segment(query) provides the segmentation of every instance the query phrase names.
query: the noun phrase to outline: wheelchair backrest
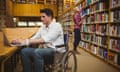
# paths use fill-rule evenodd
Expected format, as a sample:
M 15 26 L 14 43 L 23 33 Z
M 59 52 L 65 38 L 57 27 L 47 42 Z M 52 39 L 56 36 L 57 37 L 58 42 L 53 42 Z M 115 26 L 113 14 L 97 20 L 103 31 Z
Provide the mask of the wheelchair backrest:
M 66 50 L 68 50 L 68 38 L 69 40 L 68 35 L 67 33 L 65 34 L 64 35 L 64 42 Z

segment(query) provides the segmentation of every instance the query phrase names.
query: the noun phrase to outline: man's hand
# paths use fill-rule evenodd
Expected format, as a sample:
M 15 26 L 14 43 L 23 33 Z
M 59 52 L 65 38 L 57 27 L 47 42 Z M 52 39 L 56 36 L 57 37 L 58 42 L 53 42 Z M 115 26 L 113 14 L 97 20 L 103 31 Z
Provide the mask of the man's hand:
M 13 45 L 25 45 L 26 41 L 22 39 L 14 39 L 16 40 L 12 40 L 11 43 Z

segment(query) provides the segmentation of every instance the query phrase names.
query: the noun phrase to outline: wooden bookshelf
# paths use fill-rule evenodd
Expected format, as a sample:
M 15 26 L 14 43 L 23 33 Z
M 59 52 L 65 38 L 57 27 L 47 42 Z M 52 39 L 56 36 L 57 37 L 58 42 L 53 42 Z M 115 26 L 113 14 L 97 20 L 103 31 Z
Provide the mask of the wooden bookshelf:
M 20 3 L 25 4 L 51 4 L 55 5 L 57 2 L 57 0 L 13 0 L 14 3 L 18 3 L 22 4 Z
M 108 49 L 109 51 L 108 56 L 108 60 L 110 64 L 114 65 L 114 66 L 119 68 L 120 70 L 120 0 L 109 0 L 109 5 L 110 3 L 109 10 L 109 19 L 110 17 L 109 22 L 109 29 L 108 27 L 109 31 L 109 36 L 108 34 L 109 41 L 109 43 L 108 46 L 109 44 Z
M 4 0 L 0 0 L 0 15 L 5 15 L 6 13 L 6 1 Z
M 73 17 L 72 12 L 74 12 L 70 9 L 68 10 L 62 14 L 59 20 L 60 21 L 62 25 L 64 30 L 67 32 L 71 32 L 72 34 L 73 30 Z
M 64 19 L 66 19 L 70 16 L 66 14 L 69 13 L 73 10 L 73 8 L 77 6 L 78 8 L 81 4 L 82 6 L 82 14 L 81 12 L 83 23 L 81 33 L 81 38 L 82 40 L 80 42 L 80 48 L 81 48 L 98 58 L 111 65 L 119 69 L 120 69 L 120 0 L 81 0 L 75 4 L 71 10 L 67 10 L 66 13 L 62 13 L 64 14 L 60 17 L 62 18 L 64 23 L 68 23 L 72 21 L 68 21 Z
M 45 4 L 45 1 L 43 0 L 37 0 L 36 2 L 39 4 Z
M 63 0 L 58 0 L 57 5 L 57 10 L 58 14 L 57 12 L 58 16 L 62 15 L 63 11 Z
M 119 19 L 120 9 L 119 11 L 120 6 L 115 4 L 115 7 L 110 4 L 112 4 L 111 2 L 115 0 L 104 1 L 102 0 L 97 0 L 94 2 L 89 3 L 85 3 L 83 2 L 87 2 L 91 0 L 84 0 L 84 1 L 80 3 L 83 5 L 83 17 L 82 15 L 83 22 L 81 34 L 83 38 L 81 39 L 83 39 L 80 44 L 83 49 L 87 49 L 85 48 L 90 47 L 89 50 L 90 48 L 89 52 L 92 53 L 96 53 L 95 55 L 99 57 L 102 57 L 105 61 L 105 62 L 109 63 L 114 66 L 118 68 L 119 68 L 120 64 L 119 65 L 120 58 L 119 60 L 120 56 L 119 58 L 120 52 L 120 37 L 119 39 L 120 33 L 119 35 L 120 27 Z M 86 41 L 89 37 L 89 42 L 86 42 L 85 39 Z M 113 16 L 116 14 L 118 14 L 117 16 Z M 90 34 L 90 33 L 94 33 L 95 34 Z M 119 0 L 118 3 L 119 5 Z M 118 18 L 113 18 L 116 17 Z M 111 43 L 113 42 L 114 44 Z M 110 7 L 111 6 L 113 7 Z M 117 19 L 119 20 L 116 20 Z M 112 64 L 113 63 L 115 64 Z
M 12 27 L 13 25 L 12 18 L 11 14 L 12 15 L 10 11 L 11 11 L 10 2 L 12 1 L 6 0 L 0 0 L 0 26 L 3 27 Z

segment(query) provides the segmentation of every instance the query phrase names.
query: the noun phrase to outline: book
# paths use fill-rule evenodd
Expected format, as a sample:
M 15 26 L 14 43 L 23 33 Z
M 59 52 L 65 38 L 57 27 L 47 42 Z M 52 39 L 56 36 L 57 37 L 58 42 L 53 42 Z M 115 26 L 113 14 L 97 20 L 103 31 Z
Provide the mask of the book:
M 110 39 L 110 49 L 117 50 L 115 51 L 120 51 L 120 39 Z
M 117 42 L 117 50 L 120 51 L 120 39 L 118 39 Z
M 116 7 L 120 5 L 120 0 L 111 0 L 111 8 L 112 8 Z
M 112 52 L 108 52 L 108 60 L 112 62 L 113 63 L 117 63 L 118 55 L 117 54 Z
M 120 65 L 120 54 L 118 54 L 117 60 L 117 64 Z
M 118 25 L 117 28 L 117 35 L 120 36 L 120 25 Z
M 103 35 L 107 34 L 106 33 L 107 28 L 106 25 L 101 25 L 101 32 L 99 32 Z
M 90 5 L 91 4 L 91 0 L 87 0 L 87 5 Z
M 114 11 L 113 11 L 109 14 L 111 14 L 111 22 L 120 22 L 120 10 L 116 10 Z
M 110 28 L 110 35 L 115 36 L 117 36 L 118 29 L 116 25 L 111 25 Z
M 99 24 L 96 24 L 96 34 L 99 34 Z
M 104 49 L 103 51 L 103 55 L 104 59 L 107 59 L 107 50 Z
M 107 45 L 107 37 L 100 37 L 102 38 L 101 43 L 104 47 L 105 46 Z

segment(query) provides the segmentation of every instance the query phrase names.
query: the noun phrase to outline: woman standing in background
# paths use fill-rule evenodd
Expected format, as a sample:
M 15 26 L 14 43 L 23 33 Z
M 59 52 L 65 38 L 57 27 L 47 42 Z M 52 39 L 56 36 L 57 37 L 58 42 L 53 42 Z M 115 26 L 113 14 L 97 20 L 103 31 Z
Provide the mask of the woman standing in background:
M 81 39 L 81 33 L 80 32 L 82 24 L 81 15 L 80 16 L 81 12 L 81 8 L 80 10 L 77 6 L 76 8 L 75 6 L 74 11 L 73 19 L 74 23 L 74 52 L 78 54 L 79 54 L 78 49 L 77 51 L 77 46 L 78 46 Z

